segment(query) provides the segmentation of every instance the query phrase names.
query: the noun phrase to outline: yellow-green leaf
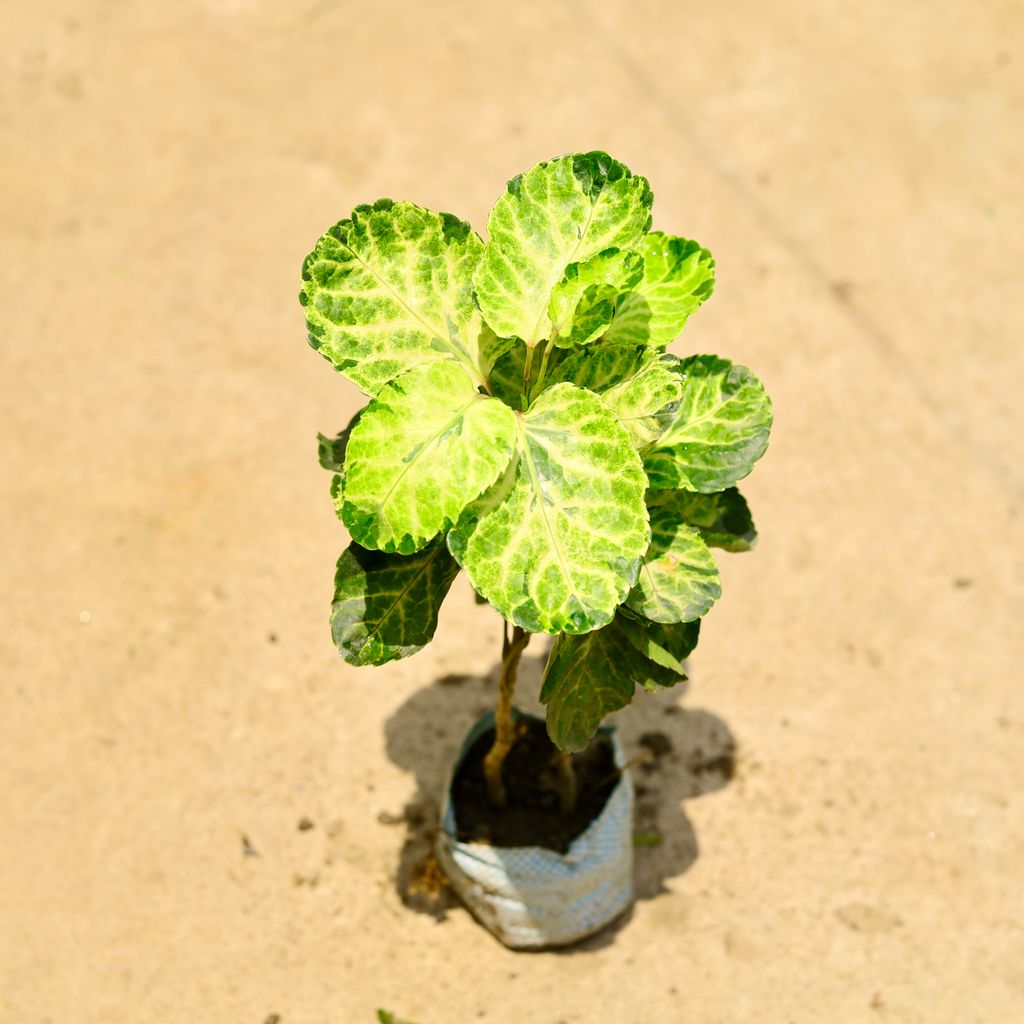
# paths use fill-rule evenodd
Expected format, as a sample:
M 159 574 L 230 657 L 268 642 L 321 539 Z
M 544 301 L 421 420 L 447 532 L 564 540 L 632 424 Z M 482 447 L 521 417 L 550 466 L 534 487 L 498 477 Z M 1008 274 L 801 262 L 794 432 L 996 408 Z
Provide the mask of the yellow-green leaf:
M 630 379 L 650 360 L 651 351 L 644 346 L 607 344 L 603 340 L 571 353 L 549 372 L 547 380 L 550 384 L 567 381 L 601 394 L 613 387 Z
M 559 347 L 568 348 L 587 345 L 601 335 L 614 318 L 620 297 L 640 281 L 643 274 L 643 259 L 638 253 L 611 248 L 601 251 L 583 262 L 573 263 L 568 266 L 562 279 L 553 289 L 548 312 L 551 325 L 551 336 Z
M 300 301 L 305 308 L 310 344 L 332 362 L 335 367 L 371 397 L 397 375 L 421 363 L 449 359 L 459 361 L 477 384 L 483 381 L 490 339 L 481 336 L 483 325 L 473 299 L 472 277 L 483 252 L 483 242 L 468 224 L 447 213 L 435 213 L 410 203 L 384 199 L 359 208 L 324 234 L 303 264 Z
M 746 368 L 711 355 L 697 355 L 684 360 L 678 368 L 684 383 L 680 403 L 671 424 L 655 445 L 644 454 L 644 464 L 653 489 L 683 489 L 709 493 L 723 490 L 747 475 L 767 448 L 772 422 L 771 402 L 757 378 Z
M 643 280 L 618 303 L 614 319 L 605 336 L 607 341 L 619 344 L 643 344 L 662 349 L 681 332 L 688 318 L 711 294 L 714 286 L 714 261 L 709 252 L 693 241 L 659 232 L 650 232 L 639 246 L 644 262 Z
M 721 589 L 718 571 L 711 553 L 697 531 L 686 524 L 672 508 L 656 506 L 650 510 L 651 543 L 644 557 L 637 583 L 625 602 L 627 608 L 639 615 L 658 623 L 686 622 L 702 617 L 720 596 Z
M 517 453 L 501 481 L 469 507 L 448 536 L 449 547 L 468 573 L 473 586 L 508 620 L 532 632 L 582 633 L 608 623 L 634 583 L 649 536 L 642 467 L 628 435 L 597 395 L 564 382 L 543 392 L 526 413 L 517 416 Z
M 416 367 L 391 381 L 368 406 L 352 431 L 346 451 L 342 517 L 354 540 L 365 547 L 408 554 L 417 550 L 456 521 L 464 508 L 495 481 L 511 460 L 516 438 L 514 413 L 499 400 L 481 395 L 460 365 L 448 360 Z
M 569 155 L 541 163 L 511 181 L 491 212 L 488 223 L 489 240 L 474 278 L 477 298 L 485 320 L 499 337 L 520 337 L 530 348 L 551 334 L 549 307 L 553 292 L 571 263 L 582 263 L 607 248 L 632 249 L 640 242 L 650 225 L 650 208 L 654 200 L 647 181 L 602 152 Z
M 629 432 L 637 448 L 643 449 L 658 441 L 671 424 L 679 406 L 683 391 L 683 381 L 678 371 L 680 360 L 672 354 L 647 351 L 646 361 L 635 375 L 603 391 L 603 398 Z
M 322 467 L 333 472 L 331 487 L 331 494 L 336 514 L 340 517 L 343 503 L 344 473 L 344 462 L 349 438 L 354 427 L 362 413 L 361 409 L 350 421 L 346 427 L 333 438 L 318 432 L 318 457 Z

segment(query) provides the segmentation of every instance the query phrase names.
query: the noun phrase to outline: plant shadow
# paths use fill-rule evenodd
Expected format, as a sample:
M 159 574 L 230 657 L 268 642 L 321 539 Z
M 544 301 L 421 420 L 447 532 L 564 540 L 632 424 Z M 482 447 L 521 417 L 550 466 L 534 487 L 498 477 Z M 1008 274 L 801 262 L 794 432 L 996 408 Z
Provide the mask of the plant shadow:
M 679 707 L 686 683 L 671 690 L 656 694 L 639 694 L 628 710 L 614 718 L 628 758 L 646 758 L 631 768 L 636 794 L 634 831 L 635 845 L 634 877 L 637 900 L 650 900 L 667 890 L 666 881 L 687 872 L 699 854 L 698 840 L 682 803 L 722 788 L 733 778 L 736 742 L 724 721 L 709 711 Z M 413 694 L 385 723 L 386 750 L 393 763 L 414 775 L 416 791 L 399 813 L 381 815 L 381 823 L 404 827 L 405 833 L 395 878 L 396 889 L 405 906 L 441 921 L 459 902 L 439 871 L 432 854 L 442 796 L 464 736 L 477 719 L 492 706 L 497 689 L 497 665 L 486 677 L 446 674 Z M 535 699 L 546 654 L 523 657 L 516 704 L 528 711 L 544 713 Z M 564 950 L 569 953 L 593 951 L 609 944 L 630 919 L 629 912 L 600 933 Z

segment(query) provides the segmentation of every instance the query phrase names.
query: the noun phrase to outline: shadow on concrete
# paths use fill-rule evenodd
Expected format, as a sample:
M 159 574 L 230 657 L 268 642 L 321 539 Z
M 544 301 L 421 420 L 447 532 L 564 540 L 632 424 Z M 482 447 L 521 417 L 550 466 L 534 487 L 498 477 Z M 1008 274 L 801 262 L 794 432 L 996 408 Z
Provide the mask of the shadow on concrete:
M 632 768 L 636 794 L 635 831 L 635 879 L 637 900 L 649 900 L 666 891 L 665 881 L 685 873 L 699 856 L 698 840 L 682 803 L 726 786 L 734 774 L 735 741 L 726 723 L 709 711 L 684 709 L 678 705 L 686 684 L 659 695 L 639 694 L 631 707 L 615 719 L 628 757 L 646 754 L 649 760 Z M 399 813 L 381 815 L 382 823 L 405 827 L 405 835 L 394 881 L 404 905 L 441 921 L 458 903 L 433 860 L 432 849 L 442 796 L 453 763 L 465 734 L 481 714 L 490 709 L 496 692 L 498 666 L 487 676 L 445 675 L 413 694 L 385 723 L 386 748 L 391 761 L 414 776 L 417 791 Z M 524 710 L 540 711 L 535 699 L 544 656 L 524 656 L 518 689 Z M 602 932 L 570 948 L 566 952 L 587 952 L 607 946 L 628 922 L 629 913 Z

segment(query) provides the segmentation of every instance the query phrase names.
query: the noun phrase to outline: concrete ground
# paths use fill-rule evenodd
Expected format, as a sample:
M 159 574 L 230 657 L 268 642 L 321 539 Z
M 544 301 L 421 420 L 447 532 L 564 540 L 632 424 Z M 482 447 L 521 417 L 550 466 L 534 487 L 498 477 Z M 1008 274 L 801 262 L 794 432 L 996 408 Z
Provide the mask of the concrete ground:
M 1024 9 L 1014 0 L 882 3 L 474 2 L 12 0 L 0 7 L 0 244 L 3 628 L 0 632 L 0 1020 L 7 1024 L 361 1024 L 381 1006 L 420 1024 L 638 1024 L 650 1022 L 1016 1022 L 1024 1020 L 1024 690 L 1021 686 L 1024 266 Z M 499 626 L 459 583 L 428 651 L 382 670 L 352 670 L 337 659 L 325 628 L 334 560 L 345 542 L 314 454 L 314 434 L 345 425 L 360 396 L 307 347 L 297 297 L 299 262 L 320 232 L 359 203 L 387 195 L 458 212 L 479 227 L 507 178 L 542 158 L 589 147 L 606 149 L 652 181 L 656 226 L 697 238 L 717 256 L 718 290 L 676 350 L 720 352 L 754 368 L 776 399 L 773 447 L 746 487 L 763 538 L 755 554 L 722 558 L 725 596 L 707 622 L 687 695 L 641 700 L 619 718 L 632 751 L 645 731 L 663 731 L 676 751 L 645 782 L 641 826 L 666 838 L 636 854 L 641 899 L 628 921 L 573 953 L 511 954 L 461 911 L 433 900 L 419 866 L 444 773 L 464 728 L 491 697 Z

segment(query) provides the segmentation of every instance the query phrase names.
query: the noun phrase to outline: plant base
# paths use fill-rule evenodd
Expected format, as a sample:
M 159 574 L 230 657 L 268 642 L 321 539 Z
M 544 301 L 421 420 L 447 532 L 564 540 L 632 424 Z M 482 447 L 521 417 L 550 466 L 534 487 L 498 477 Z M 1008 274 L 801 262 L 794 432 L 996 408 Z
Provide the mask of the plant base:
M 436 844 L 436 858 L 458 894 L 475 918 L 507 947 L 514 949 L 540 949 L 572 944 L 600 930 L 633 905 L 633 787 L 627 772 L 623 772 L 600 812 L 563 853 L 537 846 L 499 847 L 480 842 L 460 842 L 450 783 L 447 789 Z M 452 778 L 475 741 L 493 725 L 493 713 L 486 714 L 469 732 L 458 755 Z M 626 761 L 613 727 L 603 727 L 601 733 L 611 742 L 616 766 L 622 768 Z

